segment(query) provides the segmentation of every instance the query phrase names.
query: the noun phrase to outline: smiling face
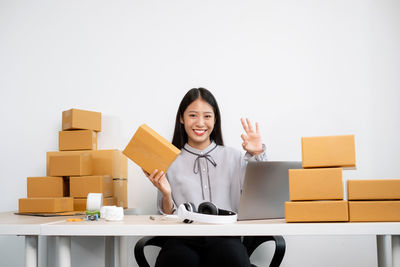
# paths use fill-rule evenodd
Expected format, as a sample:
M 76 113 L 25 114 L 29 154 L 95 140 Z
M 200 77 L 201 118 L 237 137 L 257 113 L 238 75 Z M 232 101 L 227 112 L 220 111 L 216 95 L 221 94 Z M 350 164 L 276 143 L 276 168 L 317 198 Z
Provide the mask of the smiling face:
M 201 98 L 198 98 L 189 105 L 184 112 L 183 117 L 180 118 L 181 123 L 183 124 L 186 132 L 188 136 L 188 144 L 192 147 L 201 150 L 205 149 L 209 145 L 211 144 L 210 136 L 213 130 L 215 122 L 215 115 L 212 106 L 205 101 Z

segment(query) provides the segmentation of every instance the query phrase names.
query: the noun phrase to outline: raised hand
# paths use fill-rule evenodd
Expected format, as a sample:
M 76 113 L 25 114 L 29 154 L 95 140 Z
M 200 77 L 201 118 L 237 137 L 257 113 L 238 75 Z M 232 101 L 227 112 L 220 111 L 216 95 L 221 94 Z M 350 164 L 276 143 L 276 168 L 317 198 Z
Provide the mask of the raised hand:
M 150 181 L 151 182 L 152 182 L 155 187 L 158 188 L 163 195 L 164 196 L 170 196 L 171 194 L 171 188 L 169 183 L 164 172 L 162 171 L 159 172 L 157 169 L 150 174 L 143 170 L 143 171 Z
M 255 132 L 248 118 L 246 118 L 246 122 L 243 118 L 241 118 L 241 122 L 244 130 L 247 134 L 242 134 L 241 137 L 243 141 L 242 145 L 243 149 L 253 155 L 257 155 L 261 153 L 262 153 L 263 149 L 262 148 L 262 143 L 261 136 L 259 132 L 259 127 L 257 121 L 255 125 L 257 127 L 256 128 Z

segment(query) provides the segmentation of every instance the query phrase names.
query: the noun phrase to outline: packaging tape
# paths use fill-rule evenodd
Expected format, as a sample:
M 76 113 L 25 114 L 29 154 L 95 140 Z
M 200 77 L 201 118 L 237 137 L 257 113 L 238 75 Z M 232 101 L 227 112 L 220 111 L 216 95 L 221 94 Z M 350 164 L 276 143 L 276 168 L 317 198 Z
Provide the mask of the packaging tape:
M 105 219 L 109 210 L 117 206 L 103 206 L 100 211 L 100 218 L 101 218 Z
M 87 199 L 86 210 L 89 211 L 100 211 L 102 206 L 103 200 L 103 195 L 100 193 L 89 193 Z
M 101 210 L 100 211 L 101 214 L 100 217 L 105 219 L 108 221 L 119 221 L 123 220 L 124 216 L 124 212 L 122 207 L 110 206 L 103 206 Z

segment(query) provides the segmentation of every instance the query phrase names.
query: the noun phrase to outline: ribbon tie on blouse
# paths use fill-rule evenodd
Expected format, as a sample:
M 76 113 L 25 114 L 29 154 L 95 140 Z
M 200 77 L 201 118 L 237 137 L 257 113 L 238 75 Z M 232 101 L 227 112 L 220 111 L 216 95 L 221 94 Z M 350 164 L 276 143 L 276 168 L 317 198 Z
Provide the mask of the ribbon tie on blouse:
M 219 145 L 216 144 L 211 150 L 204 154 L 200 154 L 192 152 L 185 148 L 182 148 L 186 151 L 192 154 L 197 156 L 197 157 L 194 162 L 193 168 L 193 172 L 198 175 L 199 171 L 200 171 L 200 177 L 201 181 L 202 191 L 203 199 L 205 200 L 204 194 L 203 183 L 203 178 L 200 169 L 201 169 L 200 164 L 200 158 L 204 158 L 206 159 L 207 179 L 208 177 L 209 193 L 210 201 L 212 201 L 211 192 L 211 187 L 209 174 L 208 163 L 209 161 L 215 168 L 217 165 L 217 164 L 213 158 L 208 154 L 211 152 Z

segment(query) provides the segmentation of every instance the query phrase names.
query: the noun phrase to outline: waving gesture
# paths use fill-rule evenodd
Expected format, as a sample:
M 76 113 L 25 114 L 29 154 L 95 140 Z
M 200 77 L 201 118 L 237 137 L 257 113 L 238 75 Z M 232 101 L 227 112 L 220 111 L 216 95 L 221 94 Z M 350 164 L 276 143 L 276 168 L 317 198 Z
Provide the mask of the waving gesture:
M 259 132 L 259 127 L 257 121 L 255 125 L 257 127 L 256 128 L 255 132 L 248 118 L 246 118 L 246 122 L 243 118 L 241 118 L 241 122 L 244 130 L 247 134 L 242 134 L 241 137 L 243 140 L 243 144 L 242 142 L 243 149 L 253 155 L 257 155 L 263 152 L 262 145 L 261 136 Z

